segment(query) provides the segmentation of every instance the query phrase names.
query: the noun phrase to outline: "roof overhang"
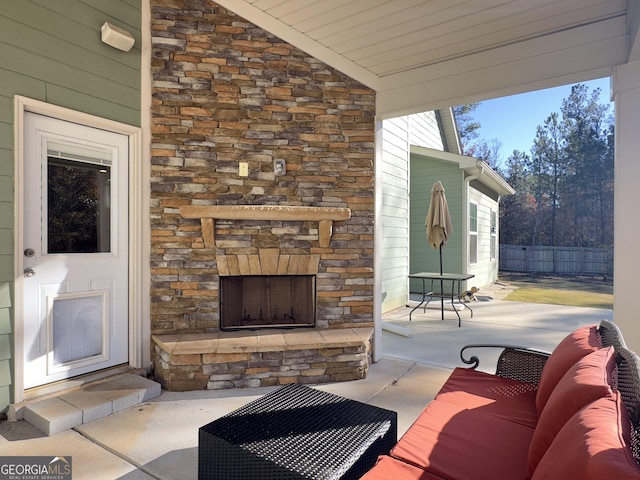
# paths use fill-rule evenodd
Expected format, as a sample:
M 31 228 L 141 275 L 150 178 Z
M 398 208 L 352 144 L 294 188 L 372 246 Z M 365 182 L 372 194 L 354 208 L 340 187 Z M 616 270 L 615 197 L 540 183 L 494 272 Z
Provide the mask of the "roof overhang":
M 377 91 L 377 114 L 380 119 L 446 108 L 461 104 L 610 76 L 614 67 L 640 58 L 640 3 L 636 0 L 460 0 L 443 1 L 423 0 L 322 0 L 216 0 L 219 4 Z
M 485 162 L 476 158 L 419 146 L 411 145 L 411 154 L 430 158 L 449 163 L 458 165 L 460 169 L 464 171 L 466 177 L 478 177 L 474 179 L 491 190 L 495 192 L 500 196 L 511 195 L 516 191 L 507 183 L 505 179 L 494 170 Z
M 446 151 L 461 154 L 462 149 L 459 138 L 456 120 L 452 108 L 436 110 L 436 113 L 445 145 L 444 146 Z

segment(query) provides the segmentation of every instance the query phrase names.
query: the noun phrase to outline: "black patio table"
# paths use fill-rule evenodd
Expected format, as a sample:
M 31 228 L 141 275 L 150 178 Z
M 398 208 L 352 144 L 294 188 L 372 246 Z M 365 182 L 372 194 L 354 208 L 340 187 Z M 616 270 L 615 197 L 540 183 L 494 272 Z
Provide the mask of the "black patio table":
M 374 465 L 378 456 L 389 452 L 397 440 L 397 413 L 298 384 L 288 384 L 204 426 L 199 429 L 198 476 L 200 480 L 285 480 L 289 479 L 342 480 L 358 479 Z
M 424 312 L 432 298 L 441 298 L 441 319 L 444 320 L 444 298 L 450 299 L 452 308 L 459 320 L 459 327 L 461 327 L 461 318 L 459 313 L 454 304 L 455 297 L 461 298 L 461 283 L 474 277 L 472 274 L 438 273 L 430 272 L 422 272 L 408 275 L 410 279 L 420 279 L 422 282 L 422 298 L 420 303 L 412 309 L 409 315 L 409 320 L 412 321 L 411 317 L 414 311 L 424 304 Z M 443 284 L 448 281 L 451 281 L 451 289 L 450 293 L 444 291 Z M 434 291 L 434 281 L 439 281 L 441 286 L 441 291 L 438 292 Z M 431 287 L 426 289 L 426 281 L 431 281 Z M 473 319 L 473 311 L 467 304 L 466 308 L 470 309 L 471 315 Z M 457 286 L 457 294 L 456 291 L 456 284 Z

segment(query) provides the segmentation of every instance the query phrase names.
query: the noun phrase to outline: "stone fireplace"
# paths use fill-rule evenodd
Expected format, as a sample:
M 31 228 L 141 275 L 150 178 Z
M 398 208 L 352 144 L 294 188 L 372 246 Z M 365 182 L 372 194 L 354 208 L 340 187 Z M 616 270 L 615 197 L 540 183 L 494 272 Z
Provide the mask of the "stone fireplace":
M 282 328 L 313 327 L 316 323 L 316 275 L 318 271 L 319 256 L 306 252 L 294 255 L 282 253 L 280 248 L 258 248 L 258 254 L 216 255 L 220 273 L 220 327 L 222 331 L 263 328 Z M 333 222 L 351 218 L 351 211 L 347 208 L 333 208 L 290 206 L 268 206 L 247 205 L 239 206 L 181 207 L 181 214 L 188 218 L 200 218 L 205 245 L 215 245 L 215 220 L 253 220 L 287 222 L 318 222 L 318 243 L 323 247 L 329 247 L 333 230 Z
M 368 367 L 373 326 L 373 261 L 375 92 L 210 0 L 166 1 L 151 0 L 152 63 L 151 142 L 151 311 L 152 357 L 156 377 L 167 389 L 180 390 L 267 386 L 293 382 L 316 383 L 363 378 Z M 286 306 L 278 304 L 281 294 L 244 302 L 245 291 L 255 289 L 254 281 L 264 282 L 259 289 L 266 293 L 290 275 L 296 278 L 286 289 L 292 290 Z M 300 294 L 296 289 L 300 283 L 313 299 L 296 305 Z M 262 317 L 277 320 L 256 330 L 250 323 Z M 226 290 L 238 277 L 244 280 L 235 292 Z M 227 309 L 234 320 L 226 324 Z M 302 325 L 306 328 L 270 328 Z
M 294 235 L 309 237 L 306 241 L 328 250 L 332 243 L 334 222 L 343 222 L 351 218 L 351 210 L 347 208 L 323 207 L 242 205 L 228 206 L 189 206 L 180 207 L 180 214 L 185 218 L 199 220 L 204 250 L 214 256 L 219 280 L 220 318 L 219 331 L 210 333 L 153 335 L 157 355 L 156 378 L 166 389 L 179 390 L 202 388 L 212 389 L 279 385 L 285 383 L 321 383 L 364 378 L 370 361 L 372 334 L 371 324 L 346 326 L 338 322 L 338 328 L 329 328 L 327 309 L 316 308 L 320 298 L 317 283 L 325 276 L 322 265 L 323 256 L 313 247 L 292 250 L 285 248 L 287 241 L 279 236 L 268 243 L 272 248 L 260 248 L 256 239 L 268 236 L 260 230 L 287 229 Z M 225 245 L 239 245 L 237 237 L 244 238 L 247 227 L 254 233 L 243 248 L 224 248 Z M 328 284 L 323 283 L 324 289 L 333 297 L 335 289 L 326 290 Z M 345 301 L 352 301 L 352 292 L 346 292 Z

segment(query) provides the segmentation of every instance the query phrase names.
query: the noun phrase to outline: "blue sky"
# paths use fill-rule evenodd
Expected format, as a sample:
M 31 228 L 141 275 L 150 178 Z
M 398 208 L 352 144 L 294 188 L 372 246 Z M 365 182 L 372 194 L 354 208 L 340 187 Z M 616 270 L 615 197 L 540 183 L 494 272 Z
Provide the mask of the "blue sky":
M 563 100 L 569 96 L 572 84 L 565 86 L 481 102 L 479 106 L 471 115 L 474 120 L 480 123 L 481 127 L 478 131 L 480 139 L 491 141 L 496 138 L 501 144 L 499 155 L 503 161 L 511 154 L 514 149 L 529 153 L 535 136 L 537 126 L 542 125 L 547 117 L 554 111 L 559 112 Z M 582 83 L 588 86 L 590 92 L 597 88 L 601 90 L 600 103 L 609 103 L 610 84 L 609 78 L 605 78 Z M 613 113 L 613 103 L 609 110 Z

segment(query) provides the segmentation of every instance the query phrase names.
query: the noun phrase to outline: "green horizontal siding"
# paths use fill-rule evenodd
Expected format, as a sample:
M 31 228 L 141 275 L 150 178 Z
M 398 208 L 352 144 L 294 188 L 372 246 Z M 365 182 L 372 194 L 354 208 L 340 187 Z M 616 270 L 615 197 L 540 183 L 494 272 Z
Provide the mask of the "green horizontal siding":
M 134 36 L 136 43 L 132 50 L 140 51 L 141 41 L 140 22 L 141 16 L 139 0 L 128 2 L 120 0 L 95 0 L 91 2 L 84 2 L 80 0 L 22 0 L 18 2 L 6 2 L 1 11 L 1 16 L 11 22 L 3 33 L 4 43 L 22 46 L 23 50 L 36 52 L 40 49 L 42 56 L 60 59 L 65 63 L 80 67 L 84 64 L 89 69 L 91 57 L 84 53 L 76 53 L 83 51 L 112 57 L 118 63 L 125 63 L 135 69 L 139 64 L 139 55 L 124 56 L 109 55 L 109 47 L 95 41 L 96 37 L 100 37 L 100 26 L 106 21 L 126 29 Z M 60 46 L 60 42 L 64 42 L 61 51 L 56 51 L 56 47 Z M 28 41 L 21 44 L 23 37 Z
M 3 45 L 0 49 L 0 65 L 11 65 L 11 69 L 18 68 L 23 77 L 42 80 L 51 87 L 58 87 L 58 91 L 77 92 L 122 106 L 133 105 L 139 109 L 140 99 L 139 82 L 133 81 L 129 84 L 119 83 L 120 75 L 130 76 L 130 68 L 126 67 L 119 70 L 105 69 L 101 72 L 97 70 L 91 71 L 73 67 L 61 62 L 56 58 L 43 57 L 34 52 L 26 52 L 18 47 Z M 92 111 L 91 106 L 87 105 L 81 111 L 103 116 L 103 112 Z M 53 103 L 47 95 L 46 101 Z M 37 86 L 36 91 L 40 90 L 42 86 Z M 96 56 L 95 61 L 103 59 Z M 127 105 L 127 101 L 133 102 Z
M 141 58 L 141 0 L 20 0 L 13 2 L 4 2 L 0 12 L 0 283 L 0 328 L 0 412 L 8 405 L 11 380 L 12 324 L 13 320 L 10 316 L 12 299 L 14 236 L 14 124 L 14 96 L 19 95 L 136 126 L 141 124 L 140 108 L 141 100 L 140 80 Z M 136 43 L 130 52 L 122 52 L 102 43 L 100 28 L 105 21 L 124 28 L 134 36 Z
M 14 167 L 13 164 L 13 147 L 9 148 L 10 149 L 4 148 L 0 148 L 0 175 L 4 175 L 13 176 Z
M 462 201 L 464 184 L 463 175 L 458 165 L 416 155 L 411 155 L 410 176 L 410 267 L 411 273 L 426 272 L 436 272 L 440 271 L 439 251 L 431 247 L 427 242 L 425 222 L 430 201 L 432 185 L 437 181 L 441 181 L 445 189 L 445 193 L 451 216 L 453 230 L 443 250 L 443 271 L 453 273 L 463 273 L 462 256 L 463 241 L 462 237 L 464 221 Z M 421 291 L 421 284 L 413 279 L 409 287 L 412 292 Z
M 3 335 L 0 335 L 0 361 L 6 360 L 10 359 L 12 354 L 11 341 L 11 335 L 7 334 Z M 0 378 L 2 378 L 2 375 L 0 371 Z
M 0 409 L 5 408 L 10 402 L 10 387 L 13 380 L 11 368 L 12 362 L 11 363 L 13 349 L 12 346 L 13 337 L 11 334 L 12 330 L 10 310 L 11 304 L 11 290 L 9 282 L 0 284 Z M 4 267 L 0 266 L 0 269 Z
M 11 325 L 11 321 L 10 312 L 8 308 L 0 308 L 0 335 L 10 334 L 12 330 Z

